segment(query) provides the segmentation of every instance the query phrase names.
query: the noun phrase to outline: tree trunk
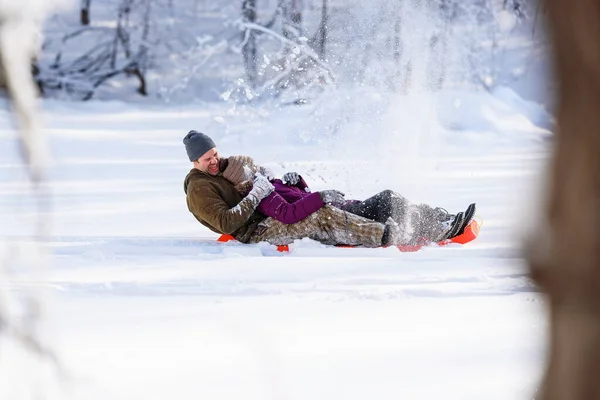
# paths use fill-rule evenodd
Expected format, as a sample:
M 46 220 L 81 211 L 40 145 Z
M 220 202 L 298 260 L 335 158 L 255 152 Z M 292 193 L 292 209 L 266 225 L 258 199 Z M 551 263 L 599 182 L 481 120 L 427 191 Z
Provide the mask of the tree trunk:
M 81 0 L 80 13 L 80 21 L 82 25 L 86 26 L 90 24 L 90 12 L 91 0 Z
M 539 400 L 587 400 L 600 398 L 600 382 L 597 377 L 600 366 L 600 116 L 600 49 L 597 42 L 600 32 L 600 2 L 593 0 L 547 0 L 554 51 L 556 72 L 559 81 L 558 122 L 547 197 L 542 220 L 535 235 L 527 247 L 532 277 L 548 295 L 550 327 L 549 360 Z
M 302 28 L 302 0 L 283 0 L 282 12 L 283 16 L 283 29 L 282 33 L 285 38 L 294 41 L 303 35 Z
M 316 49 L 317 53 L 321 59 L 325 59 L 326 51 L 327 28 L 328 18 L 328 0 L 323 0 L 322 2 L 321 19 L 317 36 L 317 42 Z
M 401 22 L 402 15 L 400 11 L 396 16 L 394 23 L 393 49 L 393 57 L 396 67 L 399 67 L 402 59 L 403 48 L 403 44 L 401 34 L 402 20 Z M 399 7 L 402 11 L 401 5 L 403 4 L 399 1 Z
M 400 93 L 406 94 L 407 87 L 409 68 L 403 66 L 404 44 L 402 34 L 402 28 L 404 8 L 404 0 L 396 0 L 395 4 L 397 12 L 394 16 L 394 27 L 392 43 L 392 52 L 396 72 L 391 76 L 390 89 L 396 91 L 400 91 Z
M 258 75 L 257 54 L 256 34 L 254 29 L 245 29 L 243 33 L 243 45 L 242 50 L 248 86 L 256 89 Z M 245 23 L 256 23 L 257 18 L 256 9 L 256 0 L 243 0 L 242 5 L 242 18 Z
M 152 0 L 145 0 L 143 6 L 145 7 L 144 12 L 142 33 L 140 46 L 138 50 L 137 65 L 133 73 L 138 78 L 140 85 L 137 92 L 144 96 L 148 96 L 147 86 L 147 82 L 145 77 L 145 73 L 148 69 L 149 57 L 148 41 L 149 37 L 152 12 L 151 13 Z

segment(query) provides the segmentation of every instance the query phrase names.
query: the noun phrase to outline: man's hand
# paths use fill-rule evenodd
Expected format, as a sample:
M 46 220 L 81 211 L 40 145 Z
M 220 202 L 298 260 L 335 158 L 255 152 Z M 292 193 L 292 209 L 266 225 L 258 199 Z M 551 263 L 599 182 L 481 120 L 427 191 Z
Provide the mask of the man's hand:
M 266 197 L 274 191 L 274 187 L 265 176 L 257 174 L 253 181 L 253 187 L 248 194 L 248 196 L 253 196 L 256 200 L 255 204 L 258 205 L 262 199 Z
M 294 172 L 288 172 L 283 175 L 282 179 L 284 183 L 294 186 L 300 182 L 300 177 L 298 173 Z
M 340 203 L 344 203 L 345 201 L 345 194 L 339 191 L 335 190 L 325 190 L 319 192 L 322 201 L 327 204 L 334 203 L 338 204 Z

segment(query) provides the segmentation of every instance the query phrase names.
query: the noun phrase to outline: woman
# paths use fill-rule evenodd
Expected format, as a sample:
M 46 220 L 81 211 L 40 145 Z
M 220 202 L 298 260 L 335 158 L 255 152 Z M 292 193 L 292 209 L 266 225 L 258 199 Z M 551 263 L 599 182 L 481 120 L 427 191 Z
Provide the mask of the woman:
M 245 194 L 252 188 L 252 179 L 257 173 L 268 177 L 275 189 L 272 193 L 261 201 L 256 210 L 285 224 L 293 224 L 303 220 L 328 203 L 341 210 L 384 224 L 389 223 L 391 218 L 397 226 L 396 245 L 413 245 L 440 241 L 460 235 L 471 221 L 475 212 L 475 204 L 471 204 L 463 213 L 451 214 L 444 209 L 423 204 L 412 204 L 403 196 L 391 190 L 385 190 L 365 200 L 346 200 L 343 193 L 336 190 L 326 190 L 318 192 L 311 192 L 304 179 L 297 172 L 289 172 L 283 175 L 282 180 L 274 179 L 271 171 L 255 164 L 251 157 L 243 156 L 233 156 L 221 159 L 221 170 L 224 177 L 236 186 L 240 193 Z

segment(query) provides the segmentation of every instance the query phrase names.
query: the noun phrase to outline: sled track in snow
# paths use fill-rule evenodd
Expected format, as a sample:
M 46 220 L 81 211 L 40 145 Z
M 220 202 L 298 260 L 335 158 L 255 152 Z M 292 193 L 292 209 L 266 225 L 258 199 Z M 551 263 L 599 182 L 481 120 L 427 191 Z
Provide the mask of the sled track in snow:
M 364 300 L 375 301 L 387 301 L 420 298 L 434 299 L 499 296 L 523 294 L 529 300 L 536 301 L 537 291 L 529 279 L 524 268 L 515 266 L 516 251 L 510 249 L 461 246 L 430 248 L 414 253 L 401 253 L 394 249 L 353 249 L 329 247 L 314 243 L 301 242 L 289 253 L 278 253 L 275 247 L 267 244 L 247 245 L 236 243 L 220 243 L 211 238 L 116 236 L 56 236 L 46 241 L 54 254 L 55 274 L 49 282 L 37 283 L 59 292 L 78 295 L 123 296 L 195 296 L 213 298 L 262 298 L 266 296 L 286 296 L 334 301 Z M 332 264 L 322 262 L 328 258 L 336 261 Z M 239 259 L 248 259 L 243 265 L 239 265 Z M 12 238 L 18 244 L 26 241 Z M 265 255 L 275 256 L 269 259 Z
M 436 245 L 432 245 L 414 253 L 402 253 L 393 248 L 339 248 L 323 245 L 307 239 L 290 244 L 290 253 L 278 252 L 276 246 L 267 243 L 253 244 L 244 244 L 237 242 L 229 242 L 221 243 L 214 238 L 135 236 L 55 236 L 42 240 L 51 247 L 55 255 L 79 254 L 91 251 L 96 251 L 122 255 L 151 254 L 158 256 L 165 255 L 178 255 L 183 256 L 205 254 L 213 254 L 249 256 L 275 256 L 282 257 L 291 256 L 314 257 L 389 257 L 396 258 L 417 257 L 422 258 L 434 252 L 443 251 L 444 256 L 452 258 L 465 258 L 470 259 L 475 257 L 509 259 L 521 258 L 521 254 L 517 249 L 505 246 L 488 246 L 477 243 L 463 245 L 453 244 L 442 247 Z M 11 237 L 3 240 L 14 243 L 31 243 L 31 238 L 19 238 Z

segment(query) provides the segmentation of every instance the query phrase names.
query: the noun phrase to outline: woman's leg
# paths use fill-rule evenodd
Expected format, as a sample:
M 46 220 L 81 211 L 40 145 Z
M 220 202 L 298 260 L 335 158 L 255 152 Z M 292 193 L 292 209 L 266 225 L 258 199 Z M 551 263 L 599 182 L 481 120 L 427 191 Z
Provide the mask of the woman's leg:
M 293 224 L 284 224 L 272 218 L 268 218 L 259 224 L 249 239 L 249 243 L 256 243 L 264 241 L 277 245 L 285 245 L 291 243 L 295 240 L 307 237 L 325 244 L 334 245 L 338 244 L 353 245 L 361 245 L 367 247 L 381 247 L 385 225 L 341 210 L 332 206 L 327 205 L 303 220 Z
M 390 217 L 399 225 L 400 229 L 403 233 L 400 237 L 410 237 L 407 243 L 412 244 L 435 241 L 448 229 L 444 226 L 443 222 L 452 220 L 454 216 L 441 208 L 434 208 L 426 204 L 411 204 L 406 198 L 399 194 L 390 190 L 385 190 L 361 202 L 347 204 L 340 207 L 342 209 L 360 216 L 383 223 Z
M 433 208 L 425 204 L 419 204 L 417 205 L 411 205 L 409 214 L 410 224 L 412 231 L 411 238 L 411 242 L 415 244 L 420 243 L 438 241 L 449 228 L 444 222 L 453 220 L 454 216 L 439 208 Z
M 399 194 L 389 190 L 385 190 L 363 201 L 347 204 L 340 206 L 341 209 L 349 212 L 384 224 L 390 217 L 397 222 L 401 221 L 405 218 L 409 204 L 408 200 Z

